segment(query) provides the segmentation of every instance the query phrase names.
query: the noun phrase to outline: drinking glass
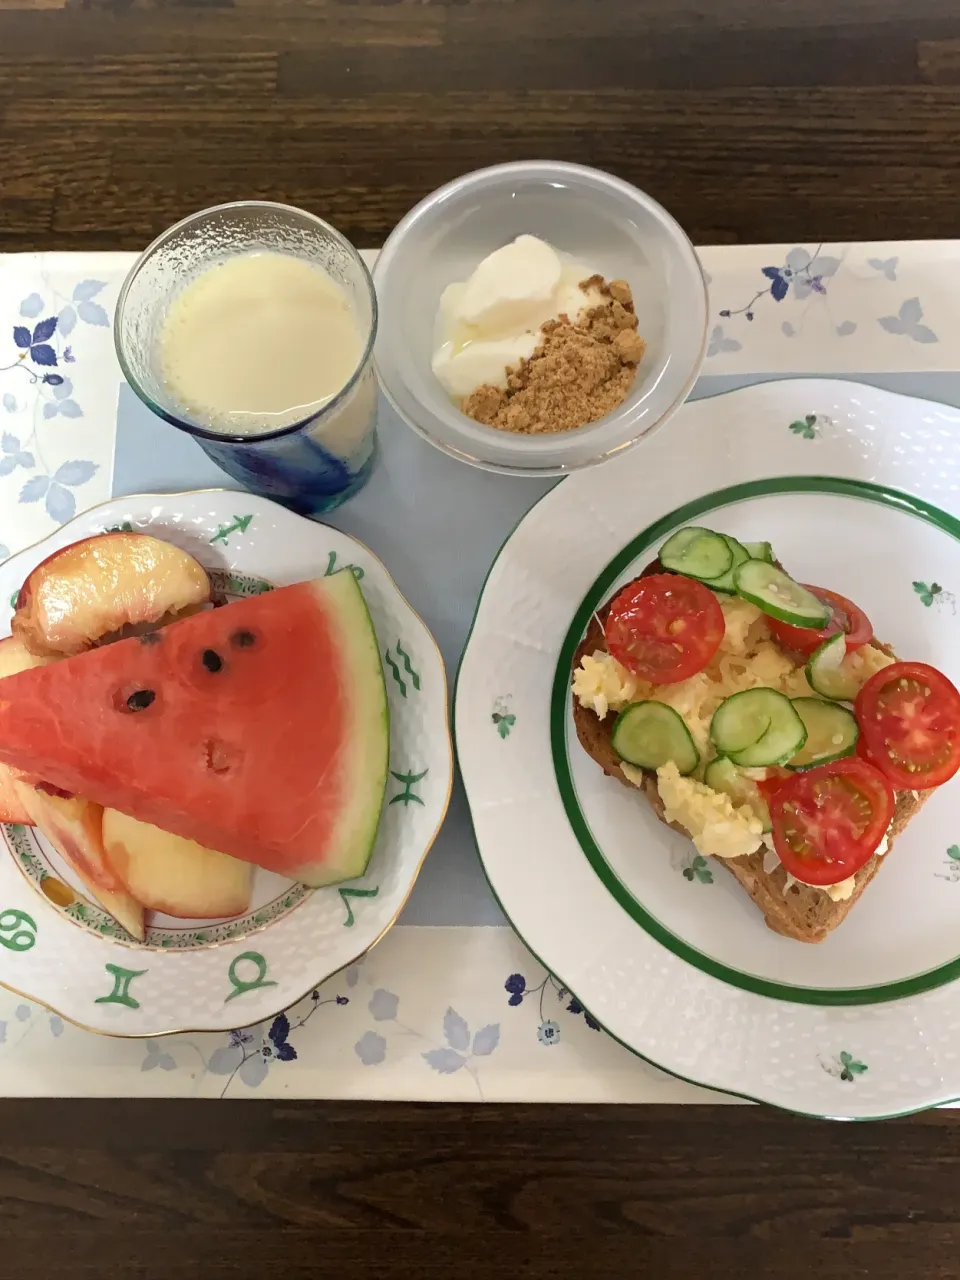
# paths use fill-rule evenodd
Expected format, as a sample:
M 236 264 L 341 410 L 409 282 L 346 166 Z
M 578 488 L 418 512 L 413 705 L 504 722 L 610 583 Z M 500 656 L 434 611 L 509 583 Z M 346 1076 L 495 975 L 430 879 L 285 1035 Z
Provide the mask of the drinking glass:
M 369 271 L 353 246 L 329 224 L 305 210 L 270 202 L 246 201 L 216 206 L 191 215 L 163 232 L 140 256 L 127 277 L 118 300 L 114 330 L 116 350 L 126 380 L 145 405 L 171 425 L 193 436 L 202 449 L 226 472 L 248 488 L 310 517 L 332 510 L 358 491 L 370 476 L 376 456 L 376 384 L 371 355 L 377 329 L 377 300 Z M 318 410 L 300 421 L 256 434 L 231 433 L 229 416 L 223 430 L 214 430 L 191 418 L 165 385 L 160 366 L 160 336 L 173 299 L 203 271 L 239 254 L 274 252 L 293 256 L 323 269 L 344 290 L 361 338 L 361 354 L 356 367 L 342 389 Z M 237 404 L 238 425 L 245 406 Z

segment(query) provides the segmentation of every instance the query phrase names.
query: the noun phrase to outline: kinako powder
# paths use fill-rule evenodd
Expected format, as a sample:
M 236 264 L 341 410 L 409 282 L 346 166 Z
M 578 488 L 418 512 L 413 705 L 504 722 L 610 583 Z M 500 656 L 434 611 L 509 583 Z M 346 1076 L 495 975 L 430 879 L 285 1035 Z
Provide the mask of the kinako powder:
M 646 346 L 639 334 L 631 289 L 624 280 L 606 281 L 596 274 L 580 283 L 580 289 L 598 288 L 605 301 L 582 314 L 576 324 L 564 315 L 541 326 L 541 341 L 531 356 L 507 371 L 506 389 L 484 383 L 461 402 L 462 412 L 479 422 L 502 430 L 528 434 L 555 433 L 575 429 L 600 418 L 617 408 L 630 392 Z

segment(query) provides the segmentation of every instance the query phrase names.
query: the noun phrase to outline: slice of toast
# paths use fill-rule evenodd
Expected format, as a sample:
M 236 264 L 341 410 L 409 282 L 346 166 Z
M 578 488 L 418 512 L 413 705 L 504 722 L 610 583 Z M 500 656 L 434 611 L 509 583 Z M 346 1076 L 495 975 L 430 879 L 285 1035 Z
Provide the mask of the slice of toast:
M 787 890 L 786 872 L 780 864 L 771 872 L 764 871 L 765 849 L 737 858 L 717 858 L 737 879 L 762 912 L 769 928 L 785 936 L 807 943 L 819 943 L 844 920 L 882 864 L 894 842 L 931 792 L 896 792 L 896 805 L 886 854 L 872 857 L 856 874 L 854 891 L 848 899 L 835 902 L 822 890 L 797 883 Z M 583 748 L 607 775 L 643 794 L 660 820 L 665 821 L 663 803 L 659 795 L 655 773 L 645 771 L 643 787 L 638 788 L 626 778 L 620 766 L 620 759 L 612 744 L 612 732 L 616 717 L 612 712 L 602 721 L 592 709 L 585 708 L 573 697 L 573 717 L 578 738 Z M 603 626 L 608 609 L 606 605 L 591 621 L 585 636 L 573 658 L 573 671 L 578 667 L 583 656 L 606 650 Z M 644 569 L 642 576 L 662 571 L 658 561 Z M 668 824 L 689 838 L 689 833 L 678 823 Z M 873 641 L 892 657 L 896 656 L 890 647 Z

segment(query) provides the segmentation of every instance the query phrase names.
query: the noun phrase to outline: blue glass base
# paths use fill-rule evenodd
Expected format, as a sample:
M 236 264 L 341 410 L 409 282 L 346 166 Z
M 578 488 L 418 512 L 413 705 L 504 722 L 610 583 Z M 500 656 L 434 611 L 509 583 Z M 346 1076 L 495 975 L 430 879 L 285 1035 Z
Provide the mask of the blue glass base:
M 360 490 L 371 476 L 378 454 L 375 434 L 365 442 L 364 452 L 357 461 L 341 459 L 303 433 L 275 441 L 239 445 L 200 439 L 195 441 L 216 464 L 248 489 L 288 507 L 299 514 L 311 517 L 332 511 Z
M 267 495 L 301 515 L 309 517 L 318 516 L 336 509 L 362 489 L 370 478 L 379 457 L 379 450 L 375 445 L 366 462 L 352 476 L 347 486 L 335 492 L 318 492 L 313 494 L 308 491 L 301 495 L 285 497 L 281 494 L 271 494 Z

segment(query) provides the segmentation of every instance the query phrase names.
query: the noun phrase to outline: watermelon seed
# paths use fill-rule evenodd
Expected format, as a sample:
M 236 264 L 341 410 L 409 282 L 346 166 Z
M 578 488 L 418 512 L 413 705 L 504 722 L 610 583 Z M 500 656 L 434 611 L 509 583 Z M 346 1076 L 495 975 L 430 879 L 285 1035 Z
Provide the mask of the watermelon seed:
M 239 648 L 244 648 L 251 647 L 255 644 L 256 640 L 254 633 L 248 630 L 240 630 L 233 633 L 230 638 L 232 644 Z
M 139 636 L 140 644 L 147 646 L 151 646 L 160 643 L 161 637 L 159 631 L 147 631 Z
M 147 708 L 154 702 L 156 695 L 154 691 L 149 689 L 142 689 L 135 691 L 129 695 L 126 701 L 127 708 L 132 712 L 143 710 Z
M 224 664 L 222 659 L 216 651 L 211 649 L 207 649 L 203 651 L 201 660 L 205 669 L 211 673 L 217 673 L 222 670 Z

